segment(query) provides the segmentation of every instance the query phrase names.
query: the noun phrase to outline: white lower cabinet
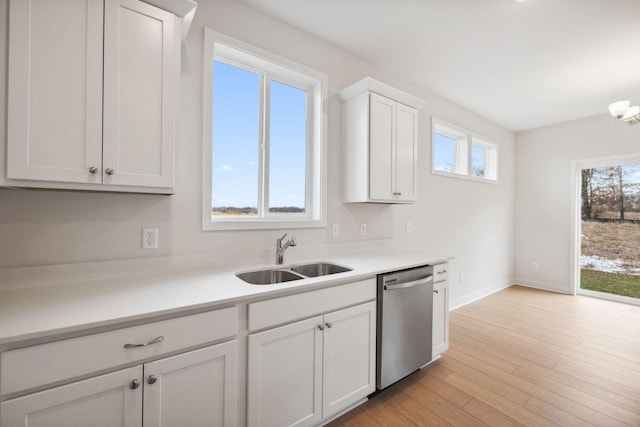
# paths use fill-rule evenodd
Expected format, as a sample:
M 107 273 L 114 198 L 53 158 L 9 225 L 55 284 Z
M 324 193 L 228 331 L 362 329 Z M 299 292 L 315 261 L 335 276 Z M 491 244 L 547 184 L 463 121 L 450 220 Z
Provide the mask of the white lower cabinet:
M 238 308 L 234 306 L 188 315 L 71 338 L 12 349 L 0 353 L 0 427 L 59 427 L 89 426 L 122 427 L 218 426 L 235 427 L 237 423 L 238 333 Z
M 434 265 L 434 275 L 435 277 L 433 301 L 433 321 L 432 344 L 432 354 L 434 359 L 448 349 L 449 345 L 449 284 L 448 279 L 447 264 Z
M 375 391 L 375 344 L 376 306 L 374 301 L 332 312 L 253 334 L 249 336 L 248 381 L 248 426 L 312 426 L 355 403 Z
M 143 427 L 162 427 L 185 426 L 195 427 L 236 426 L 237 402 L 237 341 L 228 342 L 149 363 L 144 365 L 144 376 Z
M 248 426 L 304 426 L 313 425 L 321 419 L 322 387 L 322 332 L 317 327 L 323 323 L 322 315 L 249 336 L 248 381 Z
M 326 418 L 342 410 L 375 391 L 375 373 L 376 359 L 375 355 L 376 333 L 376 306 L 375 301 L 365 304 L 331 313 L 324 316 L 325 326 L 323 337 L 323 418 Z
M 236 389 L 237 379 L 237 341 L 234 340 L 141 365 L 6 401 L 0 404 L 0 426 L 5 427 L 72 427 L 76 426 L 109 427 L 121 427 L 217 426 L 235 426 L 237 409 Z
M 132 389 L 130 385 L 132 380 L 142 378 L 142 365 L 77 382 L 4 402 L 0 404 L 0 426 L 6 427 L 77 427 L 90 425 L 94 427 L 133 427 L 142 425 L 142 392 L 138 389 Z

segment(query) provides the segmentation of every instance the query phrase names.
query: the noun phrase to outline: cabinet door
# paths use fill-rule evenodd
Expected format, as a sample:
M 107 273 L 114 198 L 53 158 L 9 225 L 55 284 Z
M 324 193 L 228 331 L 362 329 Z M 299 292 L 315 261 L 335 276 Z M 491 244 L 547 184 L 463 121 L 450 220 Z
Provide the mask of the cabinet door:
M 323 318 L 318 316 L 313 318 L 254 334 L 249 336 L 248 375 L 248 425 L 252 427 L 259 426 L 314 426 L 321 418 L 322 368 L 322 331 L 318 328 L 323 326 Z
M 237 340 L 182 354 L 150 363 L 144 365 L 144 427 L 169 427 L 183 425 L 193 427 L 235 426 L 237 410 Z
M 105 184 L 157 187 L 173 187 L 174 107 L 174 100 L 179 47 L 174 15 L 137 0 L 105 0 L 104 73 L 104 114 L 103 163 L 105 174 L 103 178 Z
M 448 304 L 449 297 L 448 293 L 449 289 L 448 282 L 444 281 L 434 284 L 433 307 L 433 331 L 432 340 L 433 358 L 435 358 L 448 349 L 449 343 L 449 302 Z
M 412 201 L 416 200 L 416 186 L 417 176 L 416 172 L 417 160 L 417 110 L 402 104 L 397 104 L 396 127 L 396 142 L 395 146 L 396 156 L 395 172 L 396 182 L 395 191 L 397 200 L 408 201 Z
M 376 302 L 371 302 L 324 315 L 325 326 L 323 340 L 324 363 L 323 368 L 323 417 L 325 418 L 334 414 L 365 397 L 375 391 L 376 343 Z
M 10 4 L 9 31 L 9 55 L 7 177 L 13 179 L 39 180 L 84 183 L 99 182 L 102 163 L 102 89 L 103 1 L 99 0 L 12 0 Z M 88 172 L 91 167 L 96 167 L 96 174 Z
M 396 132 L 396 102 L 376 94 L 370 93 L 369 130 L 369 197 L 373 200 L 394 200 L 395 179 L 394 175 L 396 156 L 393 146 Z
M 0 403 L 0 425 L 4 427 L 81 427 L 89 425 L 93 427 L 139 427 L 142 423 L 142 384 L 135 389 L 130 388 L 131 381 L 135 379 L 142 381 L 142 367 L 138 366 L 33 394 Z

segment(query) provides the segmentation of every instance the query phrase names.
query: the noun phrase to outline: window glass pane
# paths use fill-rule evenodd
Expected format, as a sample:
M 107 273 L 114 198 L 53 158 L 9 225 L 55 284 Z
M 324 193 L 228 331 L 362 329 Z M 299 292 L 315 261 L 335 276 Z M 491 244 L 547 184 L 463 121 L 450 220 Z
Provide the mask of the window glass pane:
M 485 177 L 486 161 L 486 150 L 484 147 L 473 145 L 472 148 L 472 176 L 479 177 Z
M 443 135 L 442 134 L 434 133 L 434 154 L 433 165 L 434 169 L 453 173 L 455 170 L 455 146 L 456 142 L 454 138 Z
M 277 212 L 296 213 L 305 211 L 306 165 L 306 144 L 307 92 L 303 90 L 272 80 L 270 84 L 270 111 L 269 168 L 269 212 Z
M 256 215 L 258 211 L 259 168 L 260 75 L 219 61 L 214 61 L 213 74 L 213 138 L 212 161 L 212 215 Z

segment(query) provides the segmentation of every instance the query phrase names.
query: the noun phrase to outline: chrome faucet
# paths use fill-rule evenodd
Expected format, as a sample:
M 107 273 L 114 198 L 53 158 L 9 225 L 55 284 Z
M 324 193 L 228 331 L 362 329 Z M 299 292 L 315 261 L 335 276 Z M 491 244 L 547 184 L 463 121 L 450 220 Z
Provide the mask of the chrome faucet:
M 288 234 L 285 233 L 282 237 L 277 239 L 276 254 L 276 264 L 281 265 L 283 262 L 284 253 L 289 246 L 296 246 L 297 244 L 296 240 L 294 236 L 292 236 L 287 239 Z M 284 245 L 283 243 L 284 240 Z

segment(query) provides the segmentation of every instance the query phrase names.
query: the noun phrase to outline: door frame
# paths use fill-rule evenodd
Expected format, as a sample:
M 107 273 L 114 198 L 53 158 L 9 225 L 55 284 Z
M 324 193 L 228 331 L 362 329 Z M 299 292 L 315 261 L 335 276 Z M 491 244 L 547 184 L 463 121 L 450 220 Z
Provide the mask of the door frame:
M 606 299 L 622 302 L 638 304 L 635 298 L 626 297 L 580 289 L 580 264 L 581 242 L 581 173 L 582 169 L 596 168 L 632 164 L 640 164 L 640 153 L 632 153 L 619 155 L 585 159 L 571 161 L 571 186 L 570 209 L 570 250 L 569 252 L 570 260 L 569 264 L 570 268 L 569 282 L 570 294 L 577 295 L 595 296 Z

